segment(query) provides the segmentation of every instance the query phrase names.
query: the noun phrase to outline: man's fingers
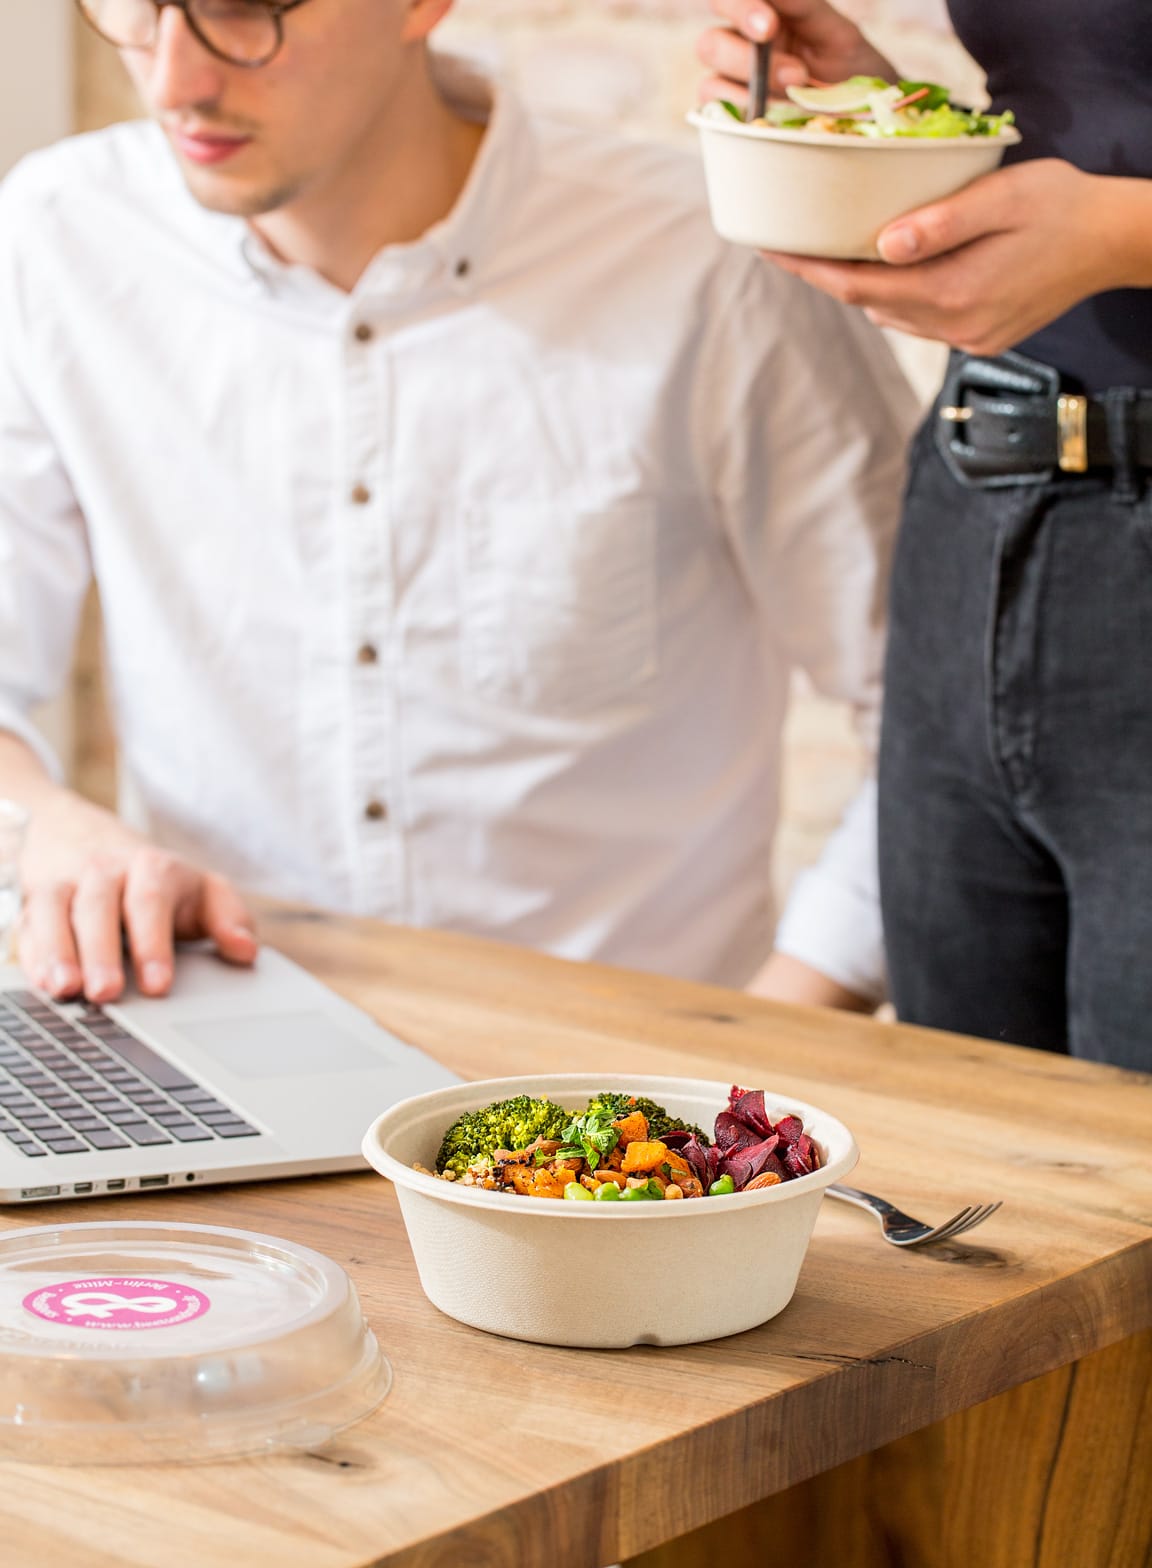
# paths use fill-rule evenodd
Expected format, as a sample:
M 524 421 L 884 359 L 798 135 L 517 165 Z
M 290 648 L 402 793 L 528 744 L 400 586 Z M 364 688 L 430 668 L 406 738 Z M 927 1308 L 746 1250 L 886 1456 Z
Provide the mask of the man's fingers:
M 201 896 L 201 923 L 204 935 L 213 940 L 222 957 L 237 964 L 248 965 L 254 962 L 259 948 L 252 915 L 243 899 L 233 886 L 221 877 L 206 875 Z
M 168 993 L 173 979 L 175 911 L 181 874 L 187 875 L 186 870 L 171 857 L 160 851 L 147 851 L 136 856 L 131 863 L 123 898 L 124 920 L 138 986 L 145 995 L 159 996 Z
M 74 885 L 61 883 L 32 889 L 26 893 L 20 924 L 19 943 L 19 960 L 32 985 L 58 998 L 74 996 L 81 990 L 82 978 L 79 958 L 72 930 L 70 912 L 75 890 Z
M 123 868 L 110 869 L 95 863 L 85 869 L 78 883 L 72 903 L 71 918 L 83 976 L 84 993 L 92 1002 L 101 1003 L 116 999 L 123 992 L 124 972 L 122 952 L 122 903 L 125 881 Z
M 982 177 L 954 196 L 909 213 L 881 231 L 878 241 L 879 254 L 888 265 L 904 266 L 938 257 L 988 235 L 1014 226 L 1013 205 L 1010 200 L 1011 170 Z

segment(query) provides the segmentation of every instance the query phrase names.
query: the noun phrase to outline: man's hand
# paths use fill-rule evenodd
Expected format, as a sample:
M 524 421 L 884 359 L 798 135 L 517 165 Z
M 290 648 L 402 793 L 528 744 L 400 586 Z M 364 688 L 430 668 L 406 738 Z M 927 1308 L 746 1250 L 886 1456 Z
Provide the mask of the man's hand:
M 225 881 L 151 845 L 112 815 L 62 788 L 42 797 L 33 813 L 22 864 L 24 902 L 19 941 L 19 959 L 32 984 L 61 999 L 82 993 L 95 1004 L 116 1000 L 125 985 L 123 942 L 125 935 L 140 991 L 151 996 L 165 995 L 173 982 L 173 940 L 212 939 L 223 957 L 238 964 L 252 964 L 258 949 L 252 917 L 240 895 Z
M 772 1000 L 796 1005 L 819 1006 L 859 1012 L 875 1012 L 875 1004 L 864 997 L 842 986 L 820 971 L 792 956 L 781 952 L 774 952 L 763 969 L 748 988 L 752 994 Z
M 701 86 L 701 101 L 720 97 L 744 105 L 752 71 L 755 42 L 772 40 L 771 92 L 780 97 L 788 85 L 801 85 L 809 81 L 836 82 L 859 73 L 896 80 L 893 66 L 869 44 L 857 26 L 825 0 L 744 0 L 711 0 L 711 10 L 727 24 L 704 31 L 697 43 L 698 58 L 712 73 Z
M 899 219 L 884 230 L 877 241 L 883 263 L 833 262 L 773 254 L 775 264 L 846 303 L 860 306 L 876 324 L 944 342 L 970 353 L 993 357 L 1043 327 L 1086 298 L 1110 288 L 1140 285 L 1152 262 L 1152 184 L 1145 181 L 1090 176 L 1059 160 L 1038 160 L 1002 169 L 983 177 L 955 195 Z

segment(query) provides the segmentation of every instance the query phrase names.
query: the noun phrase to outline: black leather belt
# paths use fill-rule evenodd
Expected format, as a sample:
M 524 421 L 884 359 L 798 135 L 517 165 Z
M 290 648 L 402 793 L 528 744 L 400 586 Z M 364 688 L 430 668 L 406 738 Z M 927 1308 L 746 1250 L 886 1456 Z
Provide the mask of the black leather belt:
M 1152 392 L 1121 387 L 1090 398 L 1062 391 L 1058 371 L 1013 352 L 996 359 L 982 359 L 957 353 L 952 355 L 937 413 L 937 444 L 949 467 L 964 484 L 990 488 L 1044 482 L 1061 472 L 1068 474 L 1111 471 L 1129 481 L 1142 470 L 1152 471 Z

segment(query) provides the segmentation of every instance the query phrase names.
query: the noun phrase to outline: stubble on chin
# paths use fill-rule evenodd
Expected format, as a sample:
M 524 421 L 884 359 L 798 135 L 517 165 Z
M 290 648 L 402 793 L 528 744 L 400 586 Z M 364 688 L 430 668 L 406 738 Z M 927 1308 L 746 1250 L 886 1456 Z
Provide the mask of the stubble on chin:
M 289 204 L 298 193 L 295 185 L 286 182 L 261 186 L 230 186 L 226 180 L 206 176 L 203 171 L 182 165 L 184 179 L 194 199 L 207 210 L 224 215 L 252 219 L 276 211 Z

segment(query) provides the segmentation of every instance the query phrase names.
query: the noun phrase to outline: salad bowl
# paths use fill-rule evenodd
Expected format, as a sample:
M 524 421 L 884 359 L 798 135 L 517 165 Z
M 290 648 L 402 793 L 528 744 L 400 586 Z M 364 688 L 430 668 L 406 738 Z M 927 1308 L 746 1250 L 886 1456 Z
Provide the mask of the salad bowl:
M 375 1169 L 394 1183 L 422 1285 L 431 1302 L 450 1317 L 497 1335 L 555 1345 L 592 1348 L 682 1344 L 724 1337 L 758 1326 L 784 1310 L 794 1293 L 824 1191 L 854 1168 L 859 1154 L 849 1129 L 824 1111 L 766 1088 L 765 1101 L 774 1116 L 799 1115 L 822 1156 L 819 1170 L 775 1186 L 690 1202 L 618 1204 L 557 1202 L 462 1186 L 413 1167 L 433 1167 L 445 1130 L 462 1114 L 517 1095 L 539 1096 L 575 1110 L 604 1090 L 654 1099 L 674 1116 L 709 1128 L 728 1104 L 729 1084 L 669 1077 L 573 1074 L 498 1079 L 454 1086 L 403 1101 L 382 1114 L 367 1131 L 362 1152 Z
M 888 224 L 913 210 L 953 194 L 999 165 L 1007 149 L 1021 141 L 1017 130 L 1005 123 L 994 133 L 951 136 L 902 134 L 868 136 L 814 128 L 812 124 L 744 122 L 722 104 L 711 104 L 687 117 L 699 132 L 712 220 L 718 234 L 736 243 L 772 251 L 832 259 L 878 260 L 877 237 Z

